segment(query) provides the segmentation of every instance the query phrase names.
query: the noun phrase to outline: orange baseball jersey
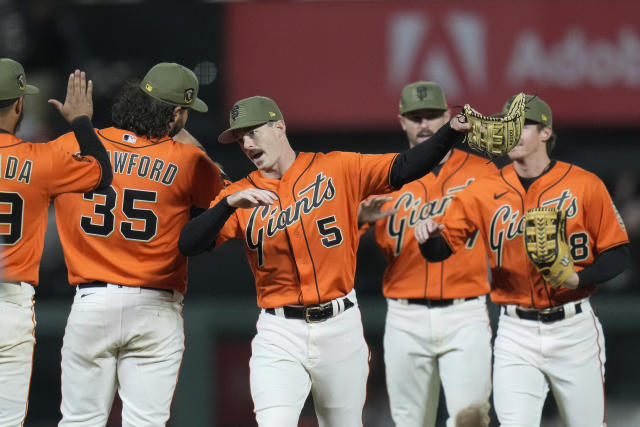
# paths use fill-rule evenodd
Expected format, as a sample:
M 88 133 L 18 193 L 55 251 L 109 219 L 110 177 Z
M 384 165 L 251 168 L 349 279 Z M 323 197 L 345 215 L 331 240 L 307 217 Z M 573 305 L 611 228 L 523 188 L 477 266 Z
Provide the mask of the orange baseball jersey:
M 294 162 L 281 179 L 268 179 L 257 171 L 225 188 L 211 205 L 215 205 L 223 197 L 249 187 L 270 190 L 278 195 L 278 203 L 270 206 L 236 210 L 227 221 L 217 237 L 216 245 L 232 238 L 243 238 L 250 266 L 255 276 L 258 305 L 264 309 L 294 304 L 310 305 L 344 296 L 353 289 L 358 241 L 357 214 L 359 202 L 370 195 L 393 191 L 390 182 L 390 169 L 397 154 L 365 155 L 356 153 L 332 152 L 327 154 L 317 153 L 299 153 Z
M 78 150 L 64 152 L 53 143 L 34 143 L 26 142 L 9 133 L 0 133 L 0 268 L 2 281 L 21 281 L 37 285 L 39 277 L 39 266 L 43 250 L 50 200 L 61 193 L 90 191 L 98 185 L 102 177 L 101 167 L 95 158 L 72 155 Z
M 422 178 L 404 185 L 399 191 L 389 194 L 394 198 L 382 207 L 383 211 L 394 208 L 398 211 L 393 215 L 376 222 L 375 233 L 376 241 L 388 262 L 383 279 L 383 294 L 389 298 L 415 298 L 442 299 L 470 297 L 487 294 L 490 289 L 488 278 L 488 264 L 482 239 L 477 239 L 478 233 L 471 235 L 464 248 L 443 262 L 429 263 L 422 257 L 412 229 L 420 222 L 430 218 L 437 220 L 443 215 L 455 194 L 464 189 L 477 178 L 498 172 L 496 168 L 489 160 L 454 149 L 452 155 L 436 175 L 432 172 Z
M 83 194 L 69 194 L 58 197 L 55 202 L 57 224 L 71 284 L 99 281 L 132 286 L 145 286 L 186 291 L 187 271 L 187 258 L 179 253 L 177 246 L 180 231 L 189 220 L 191 206 L 206 208 L 223 186 L 219 170 L 203 151 L 196 147 L 177 142 L 167 136 L 155 142 L 114 127 L 96 131 L 109 154 L 113 169 L 113 181 L 111 186 L 104 190 Z M 66 134 L 54 142 L 73 150 L 77 143 L 73 134 Z
M 565 210 L 567 215 L 566 232 L 576 270 L 580 270 L 593 262 L 595 256 L 606 250 L 629 242 L 624 225 L 603 183 L 597 176 L 574 165 L 556 161 L 552 168 L 533 182 L 526 192 L 523 187 L 512 164 L 502 168 L 497 177 L 481 179 L 470 185 L 468 189 L 455 197 L 441 222 L 446 226 L 442 234 L 453 251 L 458 251 L 465 245 L 467 240 L 476 230 L 480 230 L 490 258 L 493 280 L 491 296 L 493 302 L 499 304 L 515 304 L 525 307 L 549 307 L 581 299 L 595 292 L 595 287 L 573 290 L 563 287 L 555 291 L 546 283 L 525 254 L 523 241 L 524 215 L 529 209 L 537 207 L 551 207 Z

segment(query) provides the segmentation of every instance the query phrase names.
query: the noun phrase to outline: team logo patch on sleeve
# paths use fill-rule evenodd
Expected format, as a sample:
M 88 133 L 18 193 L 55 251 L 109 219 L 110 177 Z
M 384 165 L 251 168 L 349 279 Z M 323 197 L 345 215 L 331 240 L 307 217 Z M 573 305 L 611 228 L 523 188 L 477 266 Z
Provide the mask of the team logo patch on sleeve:
M 624 223 L 623 219 L 618 210 L 613 202 L 612 201 L 612 206 L 616 215 L 617 220 L 622 229 L 626 231 L 626 227 Z
M 92 162 L 90 161 L 92 160 L 87 157 L 83 156 L 79 153 L 77 153 L 72 155 L 73 159 L 77 161 L 86 162 Z

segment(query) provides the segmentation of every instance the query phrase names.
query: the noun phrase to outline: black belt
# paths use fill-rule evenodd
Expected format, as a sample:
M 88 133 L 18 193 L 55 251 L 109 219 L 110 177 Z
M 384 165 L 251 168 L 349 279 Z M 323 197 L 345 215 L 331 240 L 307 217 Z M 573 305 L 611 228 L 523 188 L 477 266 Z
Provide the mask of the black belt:
M 445 307 L 453 305 L 455 300 L 460 300 L 463 298 L 457 299 L 436 299 L 414 298 L 410 298 L 406 300 L 408 304 L 417 305 L 421 305 L 426 306 L 430 308 L 439 307 Z M 469 301 L 478 299 L 477 295 L 476 297 L 470 297 L 464 298 L 464 301 Z
M 522 319 L 539 321 L 545 323 L 550 323 L 565 319 L 566 317 L 564 306 L 554 307 L 536 310 L 527 310 L 516 307 L 515 312 L 518 317 Z M 575 314 L 578 314 L 582 312 L 582 306 L 580 302 L 575 304 Z M 506 307 L 504 307 L 504 312 L 507 313 Z
M 94 282 L 82 283 L 77 285 L 78 289 L 93 288 L 100 288 L 107 287 L 108 283 L 103 281 L 92 281 Z M 167 292 L 173 294 L 173 291 L 169 289 L 158 288 L 143 286 L 135 286 L 119 285 L 115 284 L 120 288 L 131 287 L 140 287 L 138 288 L 153 290 Z
M 302 319 L 309 323 L 321 322 L 338 314 L 339 313 L 334 314 L 333 309 L 333 305 L 331 301 L 319 304 L 307 306 L 283 306 L 284 318 Z M 354 306 L 355 304 L 347 298 L 343 298 L 342 300 L 344 304 L 344 311 Z M 275 315 L 276 313 L 275 308 L 268 308 L 264 311 L 269 314 Z

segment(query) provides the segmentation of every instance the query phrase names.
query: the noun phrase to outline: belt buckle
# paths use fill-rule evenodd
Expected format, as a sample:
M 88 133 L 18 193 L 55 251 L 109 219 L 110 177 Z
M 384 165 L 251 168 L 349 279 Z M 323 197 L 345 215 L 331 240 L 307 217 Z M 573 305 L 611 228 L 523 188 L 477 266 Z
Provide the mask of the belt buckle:
M 314 314 L 319 316 L 323 314 L 325 309 L 329 306 L 331 306 L 331 301 L 312 306 L 305 307 L 305 319 L 306 323 L 318 323 L 323 322 L 327 320 L 327 318 L 313 318 Z
M 544 316 L 552 314 L 556 312 L 557 311 L 557 307 L 549 307 L 542 309 L 538 310 L 539 317 L 540 316 Z
M 558 306 L 556 307 L 550 307 L 543 309 L 538 312 L 538 320 L 545 322 L 554 322 L 558 320 L 564 319 L 564 306 Z

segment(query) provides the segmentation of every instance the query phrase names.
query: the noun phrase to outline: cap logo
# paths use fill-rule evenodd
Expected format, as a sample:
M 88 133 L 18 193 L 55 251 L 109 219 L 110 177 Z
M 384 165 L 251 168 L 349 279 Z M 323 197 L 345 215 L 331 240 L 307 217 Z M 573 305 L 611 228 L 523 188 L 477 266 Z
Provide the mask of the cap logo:
M 17 76 L 18 86 L 19 90 L 25 90 L 25 84 L 26 84 L 24 75 L 22 74 L 21 74 Z
M 417 87 L 416 92 L 417 92 L 417 96 L 420 101 L 423 101 L 426 97 L 427 99 L 427 87 L 425 86 L 419 86 L 421 87 Z
M 145 89 L 149 92 L 151 92 L 153 89 L 152 85 L 148 83 L 145 84 Z
M 238 105 L 234 105 L 234 106 L 231 110 L 230 115 L 231 113 L 231 119 L 235 121 L 238 118 L 239 114 L 239 107 Z
M 275 119 L 276 117 L 276 113 L 275 113 L 271 111 L 269 111 L 269 118 L 271 119 Z
M 542 120 L 546 122 L 548 120 L 546 115 L 545 114 L 541 114 L 541 116 Z
M 184 102 L 188 104 L 192 102 L 194 98 L 194 89 L 186 89 L 184 92 Z

